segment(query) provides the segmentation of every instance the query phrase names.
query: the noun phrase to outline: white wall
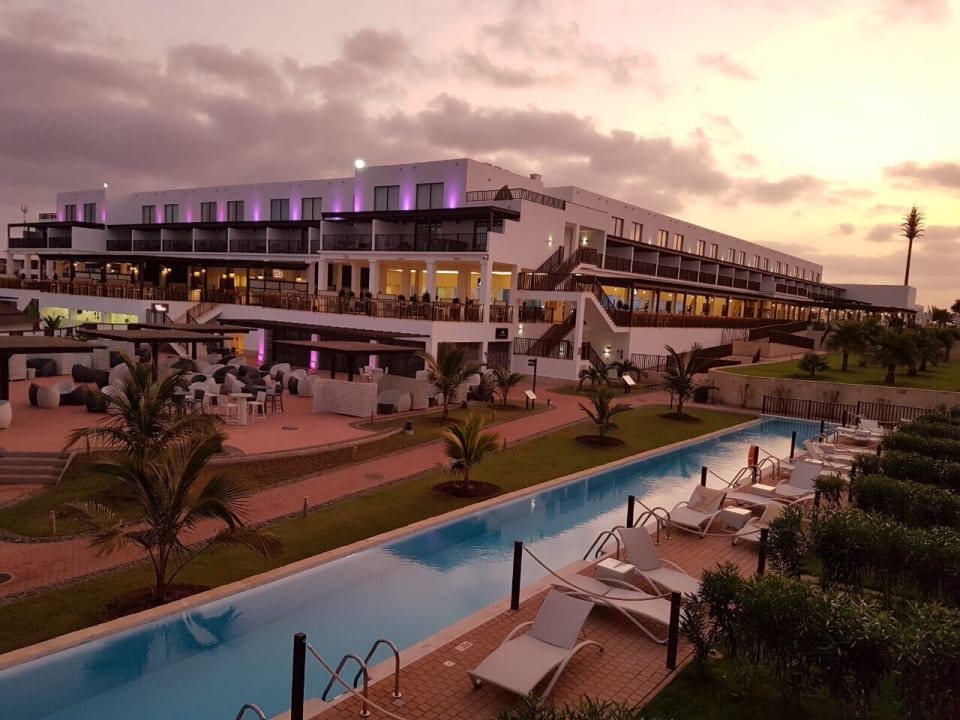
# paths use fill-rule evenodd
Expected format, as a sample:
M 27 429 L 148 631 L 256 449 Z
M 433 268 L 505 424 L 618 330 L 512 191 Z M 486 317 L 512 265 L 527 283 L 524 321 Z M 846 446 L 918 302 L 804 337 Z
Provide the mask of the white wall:
M 916 288 L 902 285 L 850 284 L 849 284 L 839 285 L 846 290 L 845 299 L 860 301 L 883 307 L 892 307 L 908 309 L 913 309 L 916 304 Z
M 698 342 L 704 347 L 711 347 L 721 344 L 723 328 L 632 328 L 630 334 L 630 353 L 661 355 L 667 354 L 664 346 L 668 344 L 679 352 L 689 350 L 694 343 Z

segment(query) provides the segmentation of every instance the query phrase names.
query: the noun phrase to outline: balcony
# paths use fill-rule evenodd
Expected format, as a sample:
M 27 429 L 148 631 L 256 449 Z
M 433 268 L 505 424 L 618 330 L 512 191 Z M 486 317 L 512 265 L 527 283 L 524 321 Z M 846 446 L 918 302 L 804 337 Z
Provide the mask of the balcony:
M 632 271 L 637 274 L 656 275 L 657 267 L 655 263 L 637 260 L 632 263 Z
M 554 320 L 554 309 L 551 307 L 542 307 L 535 306 L 531 307 L 519 307 L 519 322 L 524 323 L 552 323 Z
M 455 233 L 426 235 L 414 234 L 377 234 L 376 239 L 376 251 L 445 252 L 485 252 L 487 248 L 487 232 L 477 233 Z
M 45 238 L 41 236 L 26 236 L 19 238 L 10 237 L 8 245 L 9 249 L 36 249 L 47 248 L 47 242 Z
M 497 304 L 495 303 L 489 307 L 490 316 L 489 320 L 493 323 L 513 323 L 513 306 L 506 304 Z
M 195 241 L 195 252 L 202 253 L 226 253 L 228 248 L 227 238 L 197 238 Z
M 230 238 L 229 242 L 231 253 L 266 253 L 267 249 L 267 242 L 265 237 L 255 238 Z
M 308 250 L 308 244 L 306 238 L 286 238 L 284 239 L 271 239 L 269 243 L 269 252 L 279 254 L 307 254 Z
M 632 272 L 632 264 L 631 259 L 612 256 L 605 256 L 603 260 L 603 267 L 606 269 L 627 272 Z
M 133 250 L 137 252 L 161 252 L 161 241 L 159 235 L 155 237 L 139 238 L 133 238 Z
M 565 210 L 566 204 L 564 200 L 524 188 L 502 188 L 497 190 L 467 191 L 465 199 L 466 203 L 477 202 L 489 202 L 519 200 L 532 202 L 556 209 Z
M 731 277 L 721 275 L 717 277 L 717 285 L 724 287 L 732 287 L 734 283 L 734 279 Z
M 191 238 L 169 238 L 163 240 L 162 244 L 164 252 L 193 252 L 193 243 Z
M 322 249 L 328 251 L 368 251 L 372 250 L 372 234 L 324 234 L 322 237 Z
M 694 282 L 697 282 L 699 278 L 699 271 L 690 269 L 685 269 L 681 268 L 679 272 L 679 278 L 677 279 Z
M 677 279 L 679 274 L 679 267 L 659 266 L 658 265 L 656 273 L 658 277 Z
M 124 237 L 122 238 L 107 238 L 106 243 L 106 250 L 109 252 L 130 252 L 132 248 L 132 239 L 129 237 Z

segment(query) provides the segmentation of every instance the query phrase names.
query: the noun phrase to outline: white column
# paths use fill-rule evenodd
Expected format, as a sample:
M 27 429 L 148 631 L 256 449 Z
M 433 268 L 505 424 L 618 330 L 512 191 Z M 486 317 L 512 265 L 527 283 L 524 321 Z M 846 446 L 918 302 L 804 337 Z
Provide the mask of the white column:
M 458 271 L 458 284 L 457 295 L 464 303 L 470 296 L 470 288 L 469 284 L 470 278 L 470 272 L 468 267 L 461 265 Z
M 481 262 L 480 280 L 481 280 L 478 296 L 480 303 L 488 308 L 491 304 L 492 300 L 492 264 L 488 256 L 484 256 L 484 258 Z
M 315 271 L 316 269 L 315 284 L 318 291 L 326 291 L 328 288 L 328 274 L 329 262 L 325 259 L 321 257 L 316 264 Z
M 377 260 L 369 260 L 369 290 L 375 298 L 381 290 L 380 286 L 379 269 L 379 264 Z
M 431 300 L 436 301 L 437 286 L 436 265 L 436 260 L 427 260 L 426 266 L 425 292 L 429 293 Z
M 403 267 L 401 271 L 401 282 L 400 293 L 406 298 L 411 294 L 410 281 L 410 272 L 409 268 Z
M 317 272 L 316 263 L 308 263 L 306 273 L 308 295 L 315 295 L 317 290 Z M 189 279 L 189 272 L 188 277 Z
M 355 295 L 359 296 L 361 289 L 361 263 L 356 261 L 351 262 L 351 286 L 349 289 L 354 292 Z

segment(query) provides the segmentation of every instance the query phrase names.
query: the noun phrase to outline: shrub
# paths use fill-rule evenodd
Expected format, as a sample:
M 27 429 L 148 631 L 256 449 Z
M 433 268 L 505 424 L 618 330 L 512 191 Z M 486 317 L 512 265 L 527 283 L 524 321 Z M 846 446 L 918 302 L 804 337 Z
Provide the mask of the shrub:
M 808 541 L 804 528 L 804 514 L 802 508 L 796 503 L 785 508 L 780 516 L 770 523 L 767 546 L 767 551 L 774 569 L 790 578 L 799 579 L 803 568 L 803 564 L 808 548 Z
M 854 506 L 866 512 L 874 512 L 888 516 L 911 527 L 928 527 L 941 526 L 960 529 L 960 496 L 948 490 L 924 484 L 898 480 L 881 475 L 870 475 L 857 478 L 851 482 L 851 498 Z
M 628 705 L 628 704 L 583 697 L 578 704 L 557 706 L 534 696 L 530 696 L 524 700 L 518 708 L 508 711 L 501 711 L 497 720 L 645 720 L 641 708 Z
M 924 718 L 960 718 L 960 612 L 935 604 L 912 605 L 905 614 L 903 626 L 896 636 L 894 646 L 898 661 L 894 672 L 898 696 L 902 699 L 906 717 L 912 720 Z
M 960 440 L 960 424 L 950 422 L 932 418 L 929 416 L 923 416 L 909 423 L 901 424 L 898 429 L 898 433 L 901 432 L 935 438 L 947 438 L 955 440 Z
M 813 352 L 806 352 L 798 362 L 798 368 L 809 375 L 812 379 L 818 373 L 829 369 L 829 365 L 827 361 L 823 356 Z
M 883 453 L 878 471 L 893 478 L 934 485 L 955 490 L 960 490 L 960 463 L 950 462 L 927 457 L 917 453 L 894 450 L 890 450 Z
M 829 510 L 839 509 L 841 505 L 843 492 L 847 487 L 847 482 L 840 474 L 820 475 L 815 482 L 815 488 L 821 493 L 821 506 Z
M 851 479 L 864 475 L 875 475 L 881 473 L 881 462 L 880 457 L 875 454 L 857 454 L 851 464 L 850 475 Z
M 740 597 L 743 591 L 744 581 L 737 566 L 729 562 L 724 562 L 719 564 L 715 570 L 703 571 L 700 590 L 697 598 L 706 612 L 703 628 L 710 632 L 709 639 L 713 647 L 722 646 L 730 655 L 735 655 L 738 649 L 735 632 L 735 620 Z M 691 638 L 690 643 L 696 643 Z
M 955 462 L 960 461 L 960 441 L 949 438 L 928 436 L 898 431 L 883 437 L 883 447 L 887 450 L 896 450 L 910 452 L 915 452 L 928 457 Z

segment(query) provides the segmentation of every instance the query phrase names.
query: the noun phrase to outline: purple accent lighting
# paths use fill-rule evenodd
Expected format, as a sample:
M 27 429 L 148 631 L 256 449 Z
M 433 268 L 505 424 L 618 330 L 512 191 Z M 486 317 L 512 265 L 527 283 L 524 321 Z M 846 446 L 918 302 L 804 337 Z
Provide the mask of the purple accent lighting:
M 218 206 L 218 222 L 224 222 L 225 218 L 224 210 L 222 206 Z
M 106 224 L 106 209 L 104 206 L 101 210 L 101 222 L 102 224 Z
M 191 223 L 193 222 L 192 217 L 192 207 L 188 206 L 186 214 L 186 221 L 187 223 Z
M 258 364 L 264 363 L 265 353 L 265 337 L 262 331 L 259 333 L 258 354 Z
M 401 188 L 401 209 L 405 211 L 414 210 L 414 196 L 415 190 L 412 183 L 405 183 Z
M 260 207 L 258 202 L 254 207 L 254 211 L 253 216 L 254 221 L 259 222 L 260 220 Z
M 310 354 L 309 368 L 312 370 L 317 370 L 318 364 L 318 355 L 317 351 L 311 351 Z M 319 339 L 317 334 L 311 334 L 311 341 L 316 341 Z
M 63 222 L 64 216 L 63 210 L 59 210 L 57 214 L 57 218 L 59 222 Z

